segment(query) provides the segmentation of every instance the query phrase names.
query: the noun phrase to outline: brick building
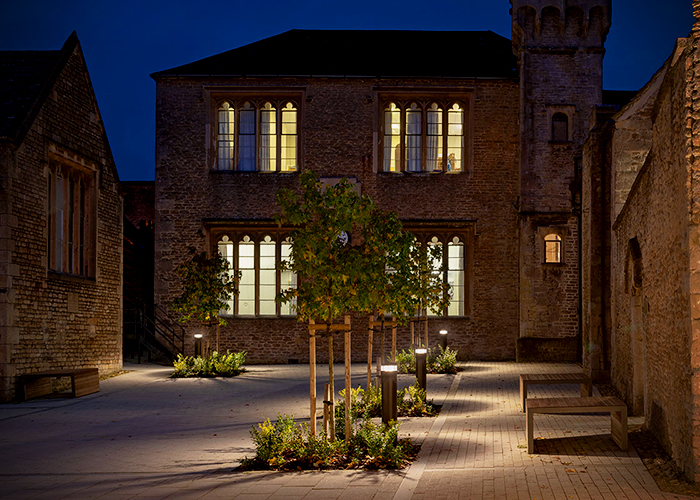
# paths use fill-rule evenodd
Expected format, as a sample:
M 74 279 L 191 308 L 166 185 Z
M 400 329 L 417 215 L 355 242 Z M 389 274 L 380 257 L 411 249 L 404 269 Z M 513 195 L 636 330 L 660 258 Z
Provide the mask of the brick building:
M 17 375 L 48 369 L 98 367 L 101 374 L 116 371 L 122 368 L 121 309 L 122 285 L 122 202 L 118 177 L 78 38 L 74 32 L 59 51 L 0 51 L 0 167 L 2 174 L 0 200 L 0 402 L 14 398 Z
M 700 192 L 697 185 L 700 154 L 697 93 L 700 86 L 700 1 L 693 0 L 695 23 L 689 36 L 678 40 L 667 62 L 621 111 L 598 106 L 592 123 L 593 127 L 584 148 L 582 188 L 584 245 L 582 257 L 583 322 L 584 366 L 593 373 L 608 373 L 634 413 L 645 416 L 645 422 L 690 480 L 700 481 L 700 350 L 698 342 L 700 335 L 700 279 L 700 241 L 698 227 L 700 220 Z
M 512 1 L 513 41 L 490 32 L 339 31 L 293 30 L 237 49 L 152 75 L 157 84 L 155 284 L 155 302 L 166 306 L 181 289 L 174 271 L 191 246 L 211 252 L 222 251 L 243 274 L 240 296 L 231 304 L 233 321 L 222 332 L 222 349 L 247 350 L 252 362 L 308 361 L 307 330 L 283 307 L 274 304 L 274 294 L 293 279 L 274 270 L 288 250 L 287 230 L 274 225 L 275 193 L 281 188 L 296 186 L 298 173 L 309 168 L 328 181 L 346 176 L 382 208 L 394 210 L 421 242 L 442 245 L 446 268 L 444 279 L 453 287 L 453 302 L 443 316 L 430 319 L 431 336 L 444 327 L 462 359 L 580 359 L 579 271 L 580 225 L 580 159 L 593 108 L 602 102 L 602 46 L 610 24 L 610 0 Z M 365 356 L 367 342 L 357 334 L 353 352 L 358 360 Z M 399 332 L 400 347 L 406 347 L 410 338 L 405 330 Z M 366 318 L 354 318 L 355 327 L 363 331 Z M 381 47 L 401 47 L 388 55 Z M 304 54 L 303 58 L 287 58 L 287 53 Z

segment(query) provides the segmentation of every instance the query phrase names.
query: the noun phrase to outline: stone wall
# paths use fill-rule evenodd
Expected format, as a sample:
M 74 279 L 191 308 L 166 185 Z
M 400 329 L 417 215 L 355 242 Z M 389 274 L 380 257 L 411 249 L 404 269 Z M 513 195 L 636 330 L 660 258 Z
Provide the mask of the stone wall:
M 698 242 L 693 242 L 688 215 L 695 205 L 688 138 L 690 84 L 698 78 L 685 67 L 695 63 L 690 41 L 680 40 L 658 91 L 651 115 L 653 125 L 650 151 L 613 226 L 612 307 L 613 319 L 612 380 L 625 397 L 633 413 L 644 413 L 646 423 L 678 464 L 691 479 L 699 479 L 697 463 L 697 408 L 693 401 L 698 393 L 695 373 L 692 317 L 696 317 L 697 308 L 691 308 L 692 255 Z M 627 145 L 636 151 L 635 141 L 629 141 L 629 136 L 615 134 L 617 158 Z M 635 154 L 628 154 L 628 162 L 634 163 Z
M 119 183 L 80 46 L 76 44 L 21 144 L 5 146 L 1 155 L 3 174 L 0 208 L 0 236 L 2 240 L 0 255 L 0 326 L 0 374 L 2 381 L 1 401 L 10 401 L 15 395 L 16 375 L 50 369 L 98 367 L 101 374 L 122 369 L 121 331 L 122 207 Z M 96 267 L 94 280 L 49 272 L 48 251 L 48 156 L 50 151 L 77 162 L 83 162 L 97 168 L 96 233 Z
M 212 127 L 208 92 L 222 85 L 256 89 L 303 89 L 301 108 L 301 166 L 328 177 L 353 177 L 360 183 L 363 194 L 370 195 L 381 208 L 397 211 L 407 225 L 433 222 L 438 225 L 465 228 L 476 233 L 467 250 L 472 254 L 473 270 L 469 274 L 471 311 L 464 317 L 431 320 L 430 332 L 434 340 L 439 329 L 449 329 L 451 346 L 459 349 L 461 359 L 514 359 L 518 328 L 518 221 L 517 217 L 519 140 L 518 115 L 518 83 L 511 80 L 401 80 L 383 81 L 345 78 L 212 80 L 160 78 L 157 82 L 155 301 L 165 307 L 179 291 L 179 283 L 174 271 L 190 245 L 201 250 L 212 249 L 204 221 L 271 221 L 275 212 L 275 194 L 280 188 L 297 187 L 297 174 L 269 174 L 210 171 L 207 162 L 208 127 Z M 471 96 L 472 167 L 463 174 L 394 174 L 378 172 L 378 87 L 382 86 L 444 90 L 446 86 Z M 222 331 L 222 349 L 248 350 L 251 362 L 285 362 L 290 359 L 308 360 L 308 334 L 304 326 L 289 318 L 234 318 Z M 353 338 L 355 359 L 363 360 L 366 355 L 366 316 L 352 319 L 358 329 Z M 399 331 L 402 347 L 410 342 L 407 328 Z M 319 341 L 319 361 L 326 356 Z M 189 333 L 201 328 L 190 324 Z

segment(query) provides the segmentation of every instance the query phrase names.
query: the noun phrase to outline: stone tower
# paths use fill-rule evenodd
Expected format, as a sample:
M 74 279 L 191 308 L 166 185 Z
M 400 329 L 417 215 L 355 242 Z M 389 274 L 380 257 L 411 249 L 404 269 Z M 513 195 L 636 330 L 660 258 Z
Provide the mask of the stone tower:
M 520 337 L 518 344 L 518 359 L 574 360 L 580 358 L 580 224 L 580 163 L 583 143 L 588 133 L 590 116 L 595 106 L 602 103 L 602 64 L 605 38 L 609 30 L 611 17 L 611 0 L 511 0 L 513 52 L 517 55 L 520 79 L 521 174 L 520 179 Z

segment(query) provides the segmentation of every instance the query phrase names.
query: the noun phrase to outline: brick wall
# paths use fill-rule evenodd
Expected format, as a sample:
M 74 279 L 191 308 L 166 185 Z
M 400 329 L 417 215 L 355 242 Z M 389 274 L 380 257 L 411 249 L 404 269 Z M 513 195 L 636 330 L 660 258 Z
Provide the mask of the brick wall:
M 102 374 L 120 370 L 122 366 L 121 337 L 122 208 L 118 179 L 79 44 L 73 51 L 21 144 L 17 147 L 8 146 L 2 155 L 3 193 L 0 203 L 0 231 L 2 242 L 0 254 L 0 287 L 6 287 L 8 292 L 0 294 L 1 353 L 0 366 L 2 385 L 1 400 L 6 401 L 14 397 L 15 377 L 24 373 L 52 369 L 97 366 Z M 84 279 L 48 272 L 48 157 L 50 148 L 76 159 L 85 160 L 97 166 L 96 275 L 94 279 Z
M 450 331 L 450 345 L 459 349 L 461 359 L 514 359 L 518 325 L 518 229 L 517 214 L 519 139 L 517 82 L 510 80 L 434 80 L 378 81 L 370 79 L 328 78 L 261 80 L 210 80 L 161 78 L 157 82 L 155 301 L 165 307 L 180 290 L 174 271 L 190 245 L 204 251 L 209 244 L 202 220 L 260 220 L 274 217 L 276 192 L 281 188 L 298 186 L 296 174 L 264 174 L 208 171 L 206 147 L 210 105 L 205 87 L 221 85 L 304 89 L 305 98 L 301 104 L 301 140 L 302 168 L 315 170 L 320 176 L 351 176 L 360 181 L 363 194 L 371 195 L 382 209 L 396 210 L 404 221 L 429 220 L 471 227 L 477 232 L 471 247 L 474 267 L 470 277 L 472 311 L 468 317 L 431 320 L 431 336 L 443 327 Z M 473 95 L 473 167 L 470 174 L 442 174 L 392 175 L 375 171 L 378 161 L 374 145 L 378 114 L 376 85 L 392 87 L 430 87 L 464 89 Z M 222 349 L 248 350 L 251 362 L 285 362 L 289 359 L 308 360 L 308 332 L 292 319 L 260 319 L 235 318 L 222 331 Z M 366 316 L 352 319 L 357 328 L 353 338 L 355 360 L 366 357 Z M 405 348 L 410 341 L 407 328 L 399 330 L 400 344 Z M 319 341 L 319 361 L 325 359 L 325 343 Z M 188 335 L 202 327 L 190 324 Z

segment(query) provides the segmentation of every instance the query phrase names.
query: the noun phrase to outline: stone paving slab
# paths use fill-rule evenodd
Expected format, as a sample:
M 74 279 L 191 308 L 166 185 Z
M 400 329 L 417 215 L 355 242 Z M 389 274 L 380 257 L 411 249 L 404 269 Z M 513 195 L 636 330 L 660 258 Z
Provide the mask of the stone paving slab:
M 281 413 L 294 414 L 301 421 L 308 412 L 308 365 L 252 366 L 249 372 L 232 379 L 168 379 L 169 368 L 146 365 L 125 366 L 131 373 L 101 381 L 101 392 L 76 399 L 43 399 L 0 407 L 0 498 L 7 499 L 311 499 L 530 499 L 680 499 L 689 497 L 661 493 L 633 449 L 622 453 L 611 439 L 609 415 L 546 415 L 535 417 L 536 454 L 526 454 L 525 415 L 520 411 L 518 374 L 579 369 L 575 365 L 469 362 L 458 375 L 428 376 L 429 397 L 444 407 L 437 418 L 404 418 L 400 433 L 423 443 L 422 452 L 410 468 L 400 471 L 244 472 L 234 470 L 243 456 L 254 454 L 249 432 L 252 425 Z M 531 386 L 528 397 L 575 396 L 579 388 L 571 385 Z M 365 383 L 366 366 L 353 365 L 353 387 Z M 318 365 L 318 391 L 321 395 L 327 367 Z M 412 384 L 412 376 L 400 376 L 400 386 Z M 336 377 L 336 385 L 342 387 L 342 377 Z

